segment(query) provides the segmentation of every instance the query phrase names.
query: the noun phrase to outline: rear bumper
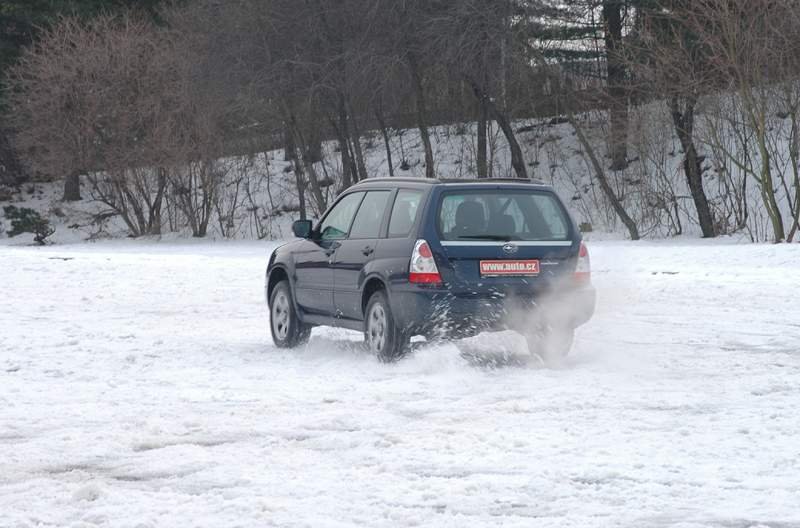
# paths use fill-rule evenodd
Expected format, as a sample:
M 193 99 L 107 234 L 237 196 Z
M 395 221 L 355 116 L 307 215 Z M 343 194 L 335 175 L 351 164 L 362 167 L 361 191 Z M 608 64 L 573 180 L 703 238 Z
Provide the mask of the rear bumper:
M 398 325 L 413 334 L 429 337 L 467 337 L 485 331 L 510 329 L 524 332 L 543 324 L 575 328 L 587 322 L 595 312 L 596 292 L 592 286 L 583 287 L 544 294 L 501 294 L 490 296 L 453 295 L 445 290 L 418 288 L 392 292 L 390 299 L 392 311 Z

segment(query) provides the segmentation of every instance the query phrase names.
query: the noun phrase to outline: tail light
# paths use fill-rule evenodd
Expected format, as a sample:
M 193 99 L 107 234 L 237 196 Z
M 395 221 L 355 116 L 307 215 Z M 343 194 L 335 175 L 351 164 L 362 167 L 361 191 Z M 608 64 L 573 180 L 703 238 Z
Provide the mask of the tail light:
M 579 284 L 587 284 L 591 282 L 591 269 L 589 253 L 584 243 L 581 243 L 576 267 L 574 275 L 575 282 Z
M 415 245 L 411 259 L 409 273 L 409 283 L 424 284 L 439 285 L 443 283 L 429 245 L 425 240 L 418 240 Z

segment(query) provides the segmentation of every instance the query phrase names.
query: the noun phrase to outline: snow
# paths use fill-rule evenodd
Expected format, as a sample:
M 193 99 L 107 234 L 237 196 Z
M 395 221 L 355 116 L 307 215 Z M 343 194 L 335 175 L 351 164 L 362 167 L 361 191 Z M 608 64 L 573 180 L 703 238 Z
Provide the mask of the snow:
M 316 328 L 308 346 L 295 351 L 276 350 L 268 336 L 262 277 L 272 243 L 236 243 L 119 241 L 43 248 L 0 247 L 0 275 L 6 302 L 0 306 L 0 527 L 69 526 L 157 527 L 538 526 L 735 527 L 800 525 L 800 303 L 798 297 L 800 246 L 669 241 L 637 243 L 601 240 L 590 244 L 599 299 L 598 314 L 579 332 L 574 352 L 562 366 L 527 369 L 503 358 L 504 353 L 522 353 L 515 334 L 485 335 L 465 342 L 424 345 L 395 365 L 382 365 L 358 346 L 358 333 Z

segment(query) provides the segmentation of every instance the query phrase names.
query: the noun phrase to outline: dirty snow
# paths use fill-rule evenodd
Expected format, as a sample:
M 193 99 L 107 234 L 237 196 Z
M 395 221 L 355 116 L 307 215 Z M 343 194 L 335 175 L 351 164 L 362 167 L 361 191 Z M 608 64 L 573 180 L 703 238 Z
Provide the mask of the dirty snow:
M 800 246 L 598 242 L 591 247 L 600 302 L 597 317 L 579 332 L 574 354 L 559 368 L 522 368 L 501 356 L 518 352 L 521 342 L 511 333 L 458 343 L 425 345 L 397 365 L 382 365 L 359 348 L 355 332 L 315 329 L 308 347 L 295 351 L 277 351 L 268 336 L 262 282 L 270 243 L 171 243 L 116 242 L 35 249 L 0 247 L 0 279 L 5 301 L 0 307 L 0 527 L 69 526 L 157 527 L 534 526 L 702 527 L 800 526 L 800 274 Z

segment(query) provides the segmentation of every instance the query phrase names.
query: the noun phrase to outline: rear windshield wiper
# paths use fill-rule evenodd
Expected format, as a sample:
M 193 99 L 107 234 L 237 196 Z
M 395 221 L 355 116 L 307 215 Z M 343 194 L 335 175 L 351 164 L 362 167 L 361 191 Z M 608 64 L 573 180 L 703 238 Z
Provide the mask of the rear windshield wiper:
M 508 241 L 515 240 L 515 238 L 511 236 L 497 235 L 493 235 L 486 234 L 482 235 L 459 235 L 458 238 L 461 239 L 485 240 L 500 241 Z

